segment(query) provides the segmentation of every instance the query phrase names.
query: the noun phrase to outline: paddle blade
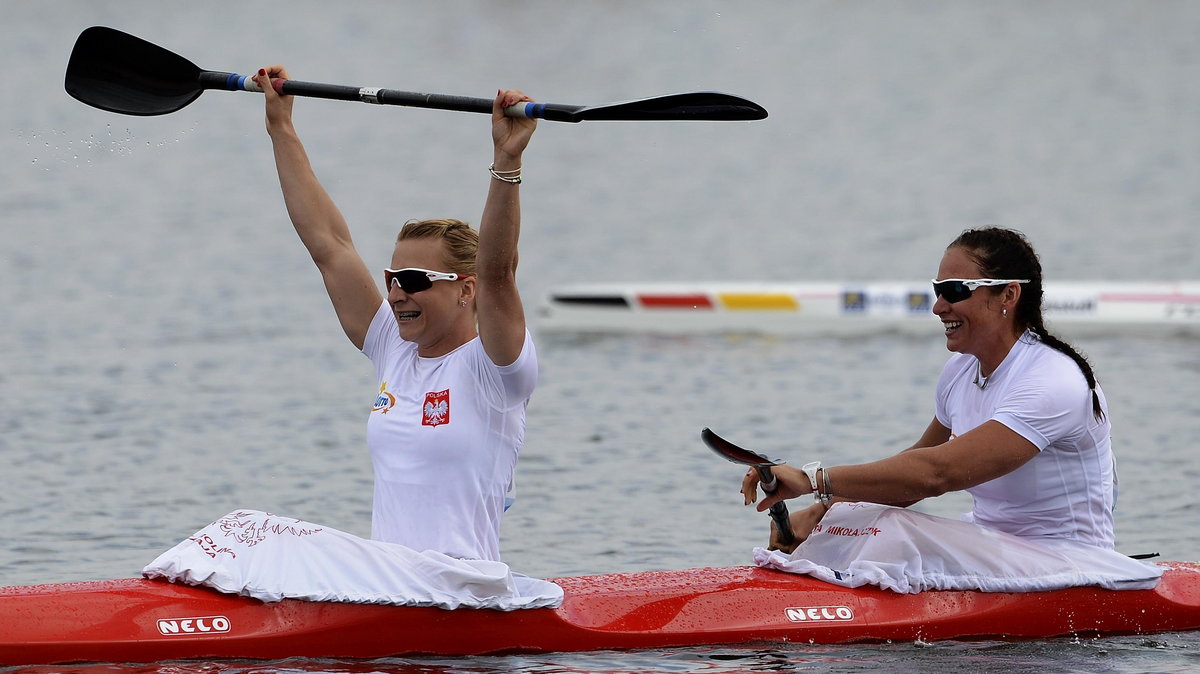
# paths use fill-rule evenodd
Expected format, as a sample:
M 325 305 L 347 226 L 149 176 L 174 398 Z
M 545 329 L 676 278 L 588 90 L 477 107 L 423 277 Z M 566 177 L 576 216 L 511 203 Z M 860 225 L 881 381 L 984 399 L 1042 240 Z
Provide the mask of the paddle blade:
M 199 68 L 182 57 L 147 41 L 111 28 L 96 26 L 84 30 L 77 40 L 68 63 L 65 80 L 67 94 L 86 104 L 115 113 L 146 116 L 166 114 L 180 109 L 195 100 L 204 90 L 198 83 Z
M 744 465 L 760 467 L 776 465 L 784 462 L 771 459 L 757 452 L 743 448 L 724 439 L 708 428 L 704 428 L 701 433 L 701 437 L 707 446 L 720 456 L 732 462 Z
M 768 113 L 762 106 L 740 97 L 723 93 L 702 91 L 675 94 L 619 103 L 583 107 L 570 112 L 569 118 L 556 118 L 547 110 L 546 119 L 557 121 L 690 121 L 750 121 L 766 118 Z
M 769 467 L 784 462 L 772 460 L 762 454 L 743 448 L 724 439 L 708 428 L 704 428 L 701 432 L 702 441 L 716 453 L 731 462 L 755 467 L 759 471 L 760 483 L 764 493 L 771 494 L 777 487 L 777 483 Z M 772 505 L 768 510 L 778 532 L 778 543 L 789 552 L 796 539 L 790 523 L 790 515 L 786 503 L 781 500 Z

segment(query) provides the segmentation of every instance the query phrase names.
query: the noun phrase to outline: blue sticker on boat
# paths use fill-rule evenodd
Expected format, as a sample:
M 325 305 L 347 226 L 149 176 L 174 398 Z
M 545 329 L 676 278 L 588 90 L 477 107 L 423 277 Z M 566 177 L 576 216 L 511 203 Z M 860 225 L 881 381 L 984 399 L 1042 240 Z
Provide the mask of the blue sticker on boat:
M 865 312 L 867 305 L 867 296 L 865 292 L 859 291 L 847 291 L 842 293 L 842 305 L 843 311 L 857 313 Z
M 908 297 L 907 306 L 909 311 L 915 313 L 925 313 L 931 311 L 932 303 L 932 299 L 929 293 L 921 292 L 909 292 Z

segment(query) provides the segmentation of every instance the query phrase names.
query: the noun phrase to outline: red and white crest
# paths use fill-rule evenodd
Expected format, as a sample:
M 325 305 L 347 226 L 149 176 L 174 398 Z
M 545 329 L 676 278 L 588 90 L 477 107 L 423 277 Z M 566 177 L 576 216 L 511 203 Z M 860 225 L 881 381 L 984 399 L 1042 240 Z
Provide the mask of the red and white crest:
M 449 389 L 438 392 L 426 392 L 425 401 L 422 408 L 422 425 L 435 426 L 450 422 L 450 404 Z

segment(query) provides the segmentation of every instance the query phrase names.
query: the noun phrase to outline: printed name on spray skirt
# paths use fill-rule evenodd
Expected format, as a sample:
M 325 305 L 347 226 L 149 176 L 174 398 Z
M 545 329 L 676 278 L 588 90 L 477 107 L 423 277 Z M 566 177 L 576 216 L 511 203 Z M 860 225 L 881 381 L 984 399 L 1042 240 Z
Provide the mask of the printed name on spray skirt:
M 785 614 L 788 620 L 794 622 L 852 621 L 854 617 L 852 609 L 847 606 L 818 606 L 814 607 L 789 607 L 785 609 Z
M 226 616 L 205 616 L 198 617 L 159 619 L 156 624 L 160 633 L 167 636 L 185 634 L 218 633 L 226 633 L 231 631 L 231 622 Z

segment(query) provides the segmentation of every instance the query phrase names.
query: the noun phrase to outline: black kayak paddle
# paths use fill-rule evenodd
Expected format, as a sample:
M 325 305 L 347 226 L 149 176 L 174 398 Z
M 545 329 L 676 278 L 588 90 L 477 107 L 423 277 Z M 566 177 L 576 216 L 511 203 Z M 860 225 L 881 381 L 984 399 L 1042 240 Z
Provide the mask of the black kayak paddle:
M 183 109 L 208 89 L 261 92 L 261 88 L 248 76 L 202 69 L 177 54 L 139 38 L 108 27 L 96 26 L 85 29 L 79 36 L 68 63 L 65 80 L 66 91 L 81 102 L 111 112 L 142 116 L 161 115 Z M 767 110 L 749 100 L 728 94 L 702 91 L 673 94 L 625 102 L 588 106 L 547 103 L 520 103 L 507 109 L 506 114 L 566 122 L 596 121 L 748 121 L 766 118 Z M 283 94 L 320 98 L 491 114 L 492 99 L 315 83 L 281 79 L 272 81 L 275 89 Z

